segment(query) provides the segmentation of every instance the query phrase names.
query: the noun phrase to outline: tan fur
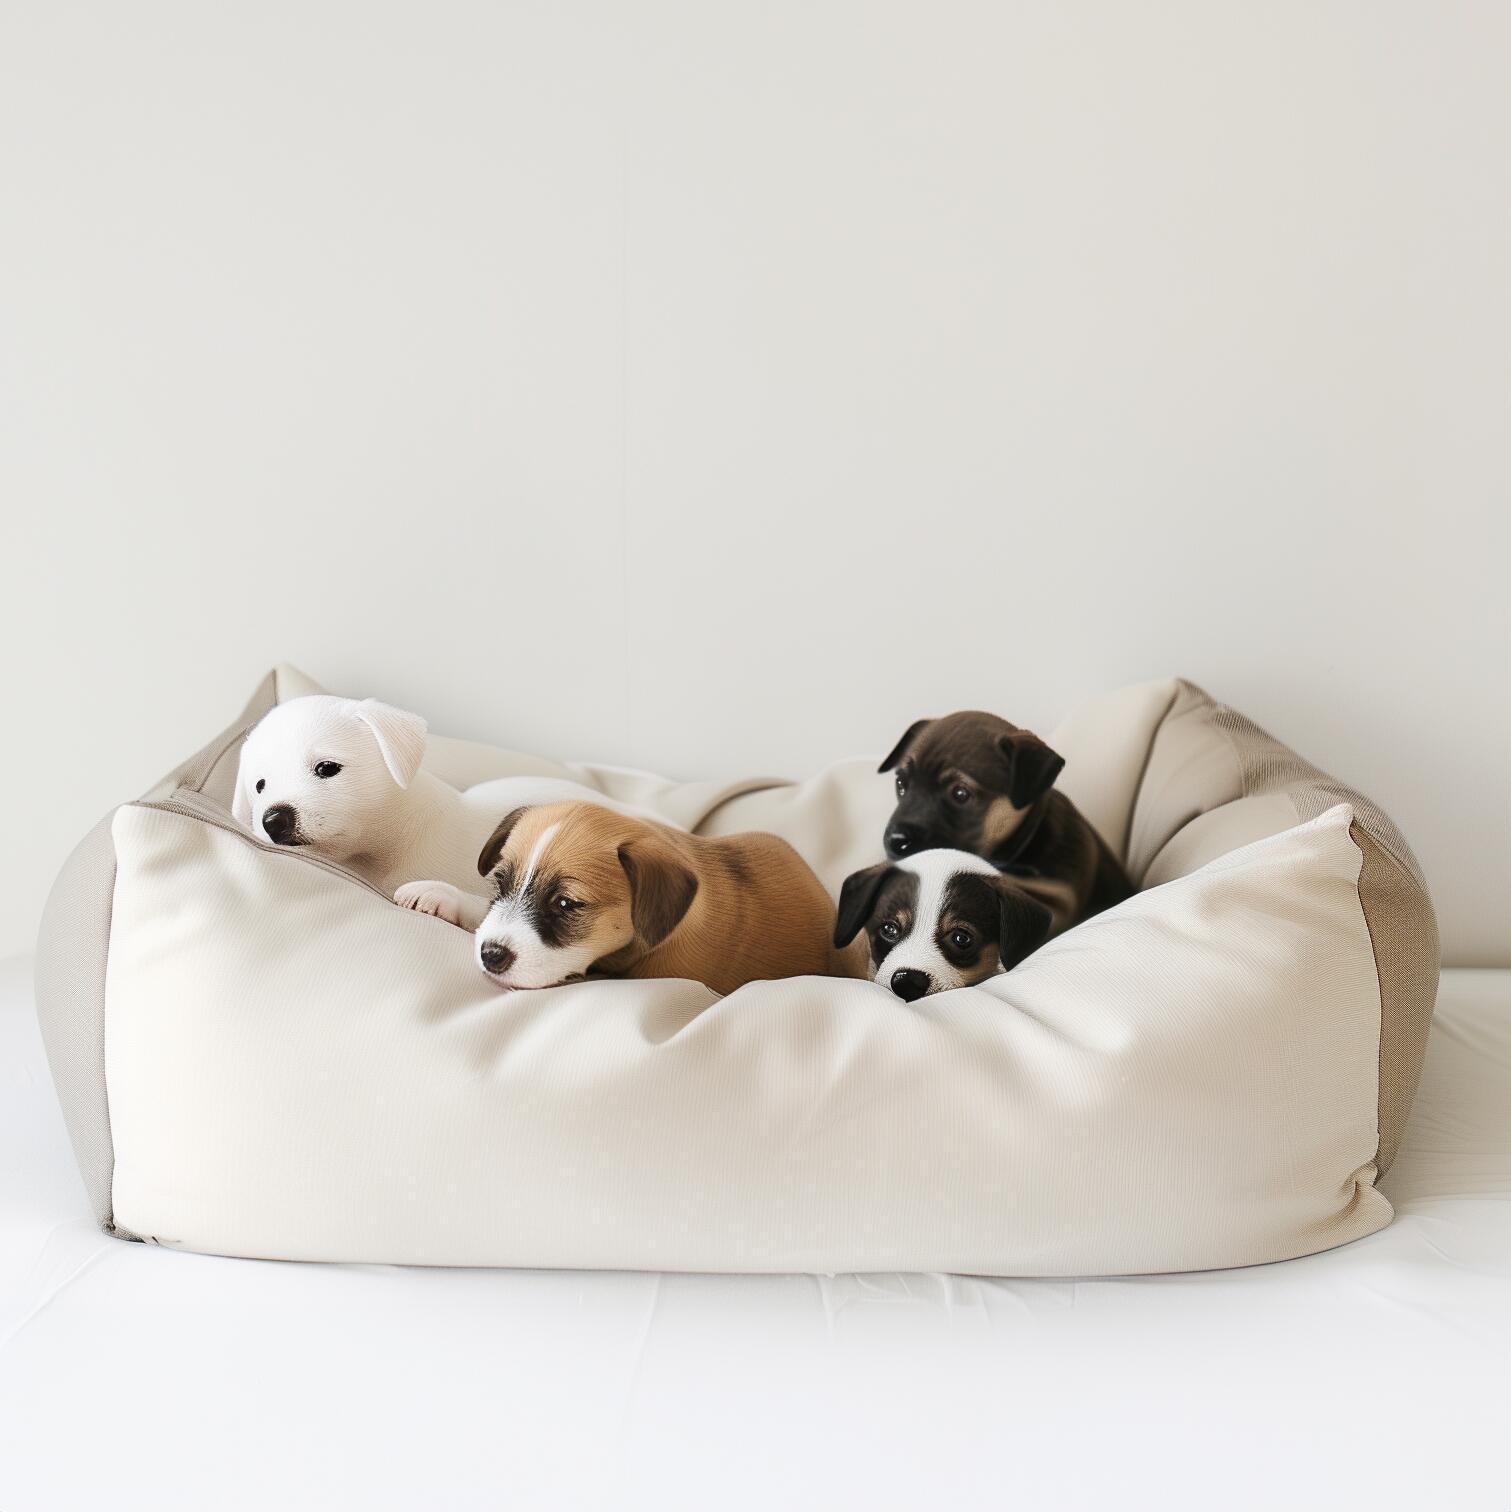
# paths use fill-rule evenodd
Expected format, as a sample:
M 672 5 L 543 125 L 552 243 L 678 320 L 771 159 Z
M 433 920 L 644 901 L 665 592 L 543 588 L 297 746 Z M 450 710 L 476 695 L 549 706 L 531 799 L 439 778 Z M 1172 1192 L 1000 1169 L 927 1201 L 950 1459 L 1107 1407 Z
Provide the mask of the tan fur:
M 1001 845 L 1018 829 L 1029 809 L 1015 807 L 1007 797 L 999 796 L 992 799 L 988 806 L 982 822 L 982 848 L 987 855 Z
M 1078 880 L 1044 877 L 1015 877 L 1011 879 L 1017 887 L 1049 908 L 1052 916 L 1051 936 L 1059 933 L 1081 920 L 1084 904 L 1084 891 Z
M 594 974 L 645 978 L 670 977 L 699 980 L 722 995 L 752 981 L 803 975 L 866 976 L 852 950 L 836 951 L 832 945 L 835 907 L 815 874 L 788 843 L 771 834 L 750 833 L 714 838 L 700 837 L 583 802 L 539 806 L 523 812 L 509 833 L 498 862 L 523 868 L 543 833 L 554 824 L 557 831 L 535 861 L 537 873 L 558 873 L 572 880 L 572 895 L 587 904 L 586 922 L 595 954 Z M 684 916 L 664 939 L 648 945 L 632 923 L 633 890 L 619 851 L 626 846 L 641 873 L 657 867 L 684 868 L 697 879 L 697 890 Z

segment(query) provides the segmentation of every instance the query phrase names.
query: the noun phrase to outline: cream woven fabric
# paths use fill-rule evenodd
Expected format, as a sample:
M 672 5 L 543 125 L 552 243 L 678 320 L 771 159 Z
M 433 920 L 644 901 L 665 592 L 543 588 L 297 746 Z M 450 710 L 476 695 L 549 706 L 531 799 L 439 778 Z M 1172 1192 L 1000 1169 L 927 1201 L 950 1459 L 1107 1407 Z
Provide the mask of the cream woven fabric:
M 108 926 L 76 874 L 44 926 L 44 956 L 71 933 L 109 927 L 103 997 L 56 973 L 38 993 L 59 1082 L 102 1060 L 104 1095 L 65 1097 L 77 1143 L 98 1173 L 103 1149 L 114 1162 L 100 1217 L 117 1231 L 199 1250 L 290 1259 L 717 1270 L 934 1270 L 1021 1275 L 1127 1273 L 1251 1264 L 1327 1248 L 1383 1226 L 1391 1211 L 1373 1185 L 1382 1137 L 1382 1056 L 1413 1041 L 1382 1022 L 1381 975 L 1360 876 L 1389 860 L 1389 907 L 1431 911 L 1351 802 L 1336 803 L 1297 825 L 1305 781 L 1262 792 L 1210 699 L 1185 683 L 1130 688 L 1082 712 L 1054 736 L 1069 758 L 1065 783 L 1115 847 L 1160 884 L 1048 945 L 1011 976 L 907 1006 L 872 984 L 809 978 L 753 985 L 721 1000 L 694 982 L 593 982 L 532 994 L 501 994 L 474 970 L 468 937 L 437 920 L 405 912 L 346 875 L 255 840 L 219 804 L 235 757 L 234 731 L 112 822 Z M 869 760 L 840 763 L 807 783 L 682 784 L 436 741 L 431 769 L 458 783 L 519 771 L 561 771 L 709 832 L 771 828 L 798 844 L 830 886 L 874 856 L 891 789 Z M 259 691 L 262 703 L 310 688 L 286 670 Z M 1212 815 L 1226 807 L 1238 817 L 1232 845 Z M 73 869 L 98 871 L 98 839 Z M 1408 965 L 1428 956 L 1422 931 Z

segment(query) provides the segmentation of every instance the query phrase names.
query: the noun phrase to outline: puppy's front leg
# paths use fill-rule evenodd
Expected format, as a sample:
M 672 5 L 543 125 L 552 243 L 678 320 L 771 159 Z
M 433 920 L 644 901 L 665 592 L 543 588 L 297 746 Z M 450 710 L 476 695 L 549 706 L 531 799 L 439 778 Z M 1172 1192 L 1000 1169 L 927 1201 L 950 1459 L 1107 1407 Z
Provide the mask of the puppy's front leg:
M 404 884 L 395 891 L 394 900 L 401 907 L 432 915 L 470 932 L 476 931 L 487 915 L 490 905 L 488 900 L 466 893 L 445 881 L 421 880 Z

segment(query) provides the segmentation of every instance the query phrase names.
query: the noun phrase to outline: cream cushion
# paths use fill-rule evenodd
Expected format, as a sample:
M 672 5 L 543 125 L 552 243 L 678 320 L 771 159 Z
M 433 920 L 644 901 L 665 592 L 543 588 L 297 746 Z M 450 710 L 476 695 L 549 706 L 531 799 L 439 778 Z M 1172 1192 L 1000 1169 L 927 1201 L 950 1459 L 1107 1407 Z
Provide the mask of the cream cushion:
M 475 971 L 468 937 L 437 920 L 405 912 L 340 870 L 259 842 L 225 811 L 240 732 L 269 705 L 313 686 L 281 668 L 234 727 L 145 798 L 117 810 L 65 870 L 49 906 L 39 958 L 39 1002 L 55 1077 L 101 1222 L 123 1236 L 235 1255 L 372 1262 L 753 1271 L 926 1270 L 1032 1275 L 1180 1270 L 1256 1263 L 1327 1248 L 1383 1226 L 1391 1210 L 1374 1185 L 1415 1089 L 1437 961 L 1431 911 L 1408 850 L 1379 812 L 1184 682 L 1125 689 L 1074 717 L 1053 738 L 1069 759 L 1064 784 L 1148 887 L 1126 903 L 1050 943 L 1010 976 L 907 1006 L 871 983 L 805 978 L 754 984 L 722 999 L 691 981 L 596 981 L 533 994 L 501 994 Z M 428 764 L 458 784 L 521 771 L 563 772 L 709 833 L 770 828 L 798 845 L 830 887 L 875 855 L 891 792 L 870 758 L 837 764 L 807 782 L 682 783 L 435 740 Z

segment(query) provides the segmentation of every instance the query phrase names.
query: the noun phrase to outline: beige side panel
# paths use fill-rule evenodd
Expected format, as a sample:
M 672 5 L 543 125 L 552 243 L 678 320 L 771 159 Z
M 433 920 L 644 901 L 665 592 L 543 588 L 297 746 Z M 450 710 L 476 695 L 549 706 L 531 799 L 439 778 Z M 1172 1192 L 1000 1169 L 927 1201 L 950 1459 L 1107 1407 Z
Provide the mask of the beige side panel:
M 106 816 L 72 852 L 48 896 L 39 933 L 34 972 L 38 1017 L 54 1083 L 92 1209 L 101 1225 L 110 1228 L 113 1152 L 106 1087 L 104 1042 L 106 972 L 111 933 L 116 861 L 111 832 L 113 816 Z
M 1355 837 L 1364 854 L 1358 897 L 1373 941 L 1379 980 L 1379 1168 L 1386 1171 L 1398 1146 L 1419 1077 L 1436 993 L 1439 957 L 1435 915 L 1417 861 L 1393 821 L 1368 798 L 1318 769 L 1237 711 L 1220 704 L 1192 684 L 1183 682 L 1169 716 L 1158 732 L 1135 816 L 1134 862 L 1147 886 L 1179 875 L 1228 848 L 1347 803 L 1356 815 Z
M 1388 1170 L 1398 1150 L 1419 1083 L 1439 982 L 1439 943 L 1434 913 L 1415 877 L 1357 822 L 1352 833 L 1364 856 L 1359 891 L 1376 958 L 1381 1000 L 1381 1033 L 1379 1083 L 1380 1171 Z

